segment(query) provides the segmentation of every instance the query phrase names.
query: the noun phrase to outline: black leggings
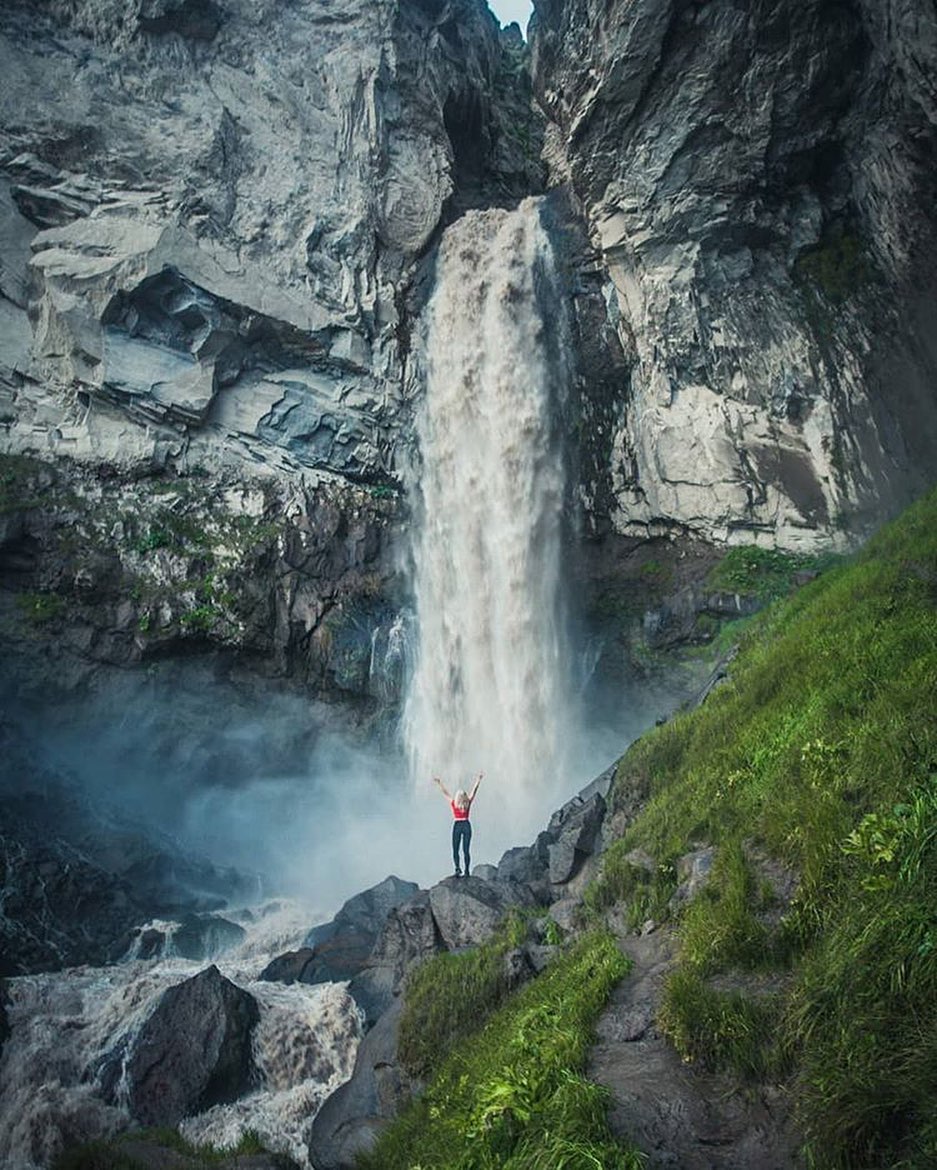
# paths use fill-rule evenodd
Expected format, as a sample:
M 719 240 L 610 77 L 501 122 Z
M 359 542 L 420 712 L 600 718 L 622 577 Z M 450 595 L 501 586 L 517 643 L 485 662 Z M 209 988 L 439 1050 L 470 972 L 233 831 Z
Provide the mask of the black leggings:
M 459 848 L 461 844 L 464 860 L 464 874 L 469 875 L 470 859 L 470 846 L 472 831 L 469 820 L 453 820 L 452 840 L 453 858 L 455 869 L 459 871 Z

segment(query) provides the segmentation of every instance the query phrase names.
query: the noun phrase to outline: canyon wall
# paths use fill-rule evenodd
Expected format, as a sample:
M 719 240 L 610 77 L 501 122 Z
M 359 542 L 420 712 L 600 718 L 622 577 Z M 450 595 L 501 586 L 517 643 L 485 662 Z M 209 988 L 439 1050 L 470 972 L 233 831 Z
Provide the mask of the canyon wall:
M 937 444 L 937 290 L 934 273 L 935 235 L 937 17 L 926 0 L 800 4 L 797 0 L 631 0 L 627 2 L 536 0 L 531 32 L 535 92 L 549 120 L 546 152 L 554 184 L 570 183 L 584 211 L 605 278 L 608 319 L 616 327 L 629 369 L 602 421 L 607 461 L 606 526 L 623 533 L 692 532 L 712 541 L 752 542 L 804 549 L 855 539 L 933 481 Z

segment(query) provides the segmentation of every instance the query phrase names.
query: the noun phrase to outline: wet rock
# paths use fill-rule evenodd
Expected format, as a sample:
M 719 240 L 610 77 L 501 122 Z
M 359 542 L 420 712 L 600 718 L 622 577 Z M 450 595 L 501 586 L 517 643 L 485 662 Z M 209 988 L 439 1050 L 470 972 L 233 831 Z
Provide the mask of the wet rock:
M 185 1116 L 237 1098 L 251 1086 L 251 1034 L 260 1014 L 254 998 L 222 976 L 214 965 L 163 993 L 156 1007 L 131 1044 L 125 1065 L 128 1105 L 134 1118 L 144 1125 L 175 1125 Z
M 264 969 L 259 976 L 260 980 L 279 982 L 286 984 L 291 984 L 297 982 L 313 982 L 303 978 L 304 973 L 312 962 L 315 954 L 314 948 L 304 947 L 294 951 L 283 953 L 272 960 Z
M 385 1012 L 374 1028 L 365 1036 L 359 1048 L 352 1077 L 327 1099 L 314 1120 L 309 1141 L 309 1161 L 319 1170 L 341 1170 L 354 1164 L 357 1155 L 371 1149 L 378 1136 L 409 1098 L 412 1082 L 396 1062 L 397 1042 L 402 1005 L 399 1001 Z
M 218 915 L 190 915 L 185 918 L 180 926 L 172 935 L 172 946 L 175 953 L 180 957 L 196 961 L 214 957 L 240 944 L 246 937 L 245 928 Z
M 376 941 L 368 962 L 362 971 L 350 981 L 349 990 L 365 1017 L 366 1025 L 371 1026 L 390 1005 L 399 993 L 407 969 L 414 963 L 443 949 L 444 944 L 432 911 L 429 891 L 419 891 L 413 898 L 391 910 Z
M 312 949 L 314 955 L 304 968 L 302 982 L 312 983 L 350 979 L 360 971 L 369 957 L 380 932 L 392 911 L 412 898 L 419 890 L 419 886 L 391 875 L 380 883 L 348 900 L 330 922 L 314 927 L 306 937 L 305 946 Z

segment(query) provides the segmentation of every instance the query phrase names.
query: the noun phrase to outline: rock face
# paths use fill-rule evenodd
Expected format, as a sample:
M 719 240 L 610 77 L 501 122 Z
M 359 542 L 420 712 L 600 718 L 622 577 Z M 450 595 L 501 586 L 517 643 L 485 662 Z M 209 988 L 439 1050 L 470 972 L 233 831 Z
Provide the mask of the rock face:
M 0 383 L 11 422 L 5 441 L 9 450 L 39 449 L 94 462 L 216 467 L 226 456 L 281 472 L 307 468 L 361 482 L 388 484 L 397 477 L 407 324 L 403 299 L 416 264 L 449 206 L 515 199 L 542 181 L 539 123 L 523 86 L 523 44 L 505 36 L 480 0 L 350 0 L 286 10 L 268 0 L 133 7 L 111 0 L 52 1 L 35 9 L 4 6 L 0 16 L 0 68 L 5 76 L 0 163 L 2 286 Z
M 129 1107 L 135 1119 L 145 1125 L 175 1125 L 186 1115 L 235 1099 L 249 1087 L 251 1068 L 250 1034 L 260 1015 L 256 1001 L 210 966 L 198 975 L 167 990 L 133 1042 L 125 1067 Z
M 594 422 L 604 434 L 610 524 L 620 533 L 691 532 L 710 540 L 751 541 L 806 548 L 834 541 L 839 528 L 859 532 L 931 483 L 937 442 L 937 288 L 929 258 L 937 239 L 933 192 L 937 113 L 931 81 L 937 61 L 937 22 L 928 0 L 897 4 L 762 2 L 741 6 L 727 0 L 701 5 L 665 0 L 627 2 L 536 0 L 532 36 L 536 92 L 549 118 L 548 151 L 554 181 L 570 183 L 584 211 L 604 274 L 609 321 L 617 331 L 631 373 Z

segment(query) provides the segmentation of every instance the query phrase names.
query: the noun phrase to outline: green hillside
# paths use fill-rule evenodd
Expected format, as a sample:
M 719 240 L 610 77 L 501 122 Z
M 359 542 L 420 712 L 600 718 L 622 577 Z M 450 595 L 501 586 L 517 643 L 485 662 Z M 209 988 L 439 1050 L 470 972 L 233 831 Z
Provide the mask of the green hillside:
M 728 680 L 697 710 L 680 716 L 638 741 L 620 762 L 611 794 L 614 809 L 643 808 L 605 855 L 601 876 L 585 896 L 584 915 L 595 920 L 678 917 L 680 960 L 666 987 L 659 1021 L 685 1059 L 732 1072 L 743 1082 L 764 1078 L 790 1086 L 810 1165 L 827 1170 L 937 1166 L 937 497 L 933 492 L 877 536 L 853 562 L 828 571 L 748 626 Z M 588 934 L 549 971 L 495 1011 L 483 1029 L 459 1043 L 431 1076 L 426 1093 L 387 1133 L 365 1165 L 377 1167 L 637 1166 L 631 1151 L 611 1152 L 600 1099 L 578 1076 L 601 1001 L 624 968 L 613 963 L 607 936 Z M 554 1019 L 559 1012 L 565 1048 L 538 1077 L 518 1063 L 532 1019 Z M 679 857 L 708 845 L 716 848 L 709 883 L 682 913 L 671 909 Z M 459 1012 L 458 980 L 421 978 L 418 1011 L 410 1010 L 406 1029 L 418 1033 L 423 1021 Z M 638 848 L 654 860 L 653 873 L 627 856 Z

